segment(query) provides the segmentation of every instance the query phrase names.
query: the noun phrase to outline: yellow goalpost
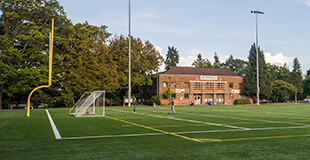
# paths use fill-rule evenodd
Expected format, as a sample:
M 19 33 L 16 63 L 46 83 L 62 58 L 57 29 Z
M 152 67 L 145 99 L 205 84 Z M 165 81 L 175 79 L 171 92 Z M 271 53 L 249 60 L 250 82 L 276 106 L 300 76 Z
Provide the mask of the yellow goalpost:
M 30 100 L 33 93 L 35 91 L 38 89 L 43 88 L 47 88 L 51 86 L 52 85 L 51 81 L 52 77 L 52 65 L 53 49 L 53 43 L 54 27 L 54 19 L 52 19 L 52 29 L 50 33 L 49 34 L 49 80 L 48 85 L 46 85 L 40 86 L 36 88 L 31 91 L 28 97 L 27 106 L 27 117 L 31 116 L 30 115 Z

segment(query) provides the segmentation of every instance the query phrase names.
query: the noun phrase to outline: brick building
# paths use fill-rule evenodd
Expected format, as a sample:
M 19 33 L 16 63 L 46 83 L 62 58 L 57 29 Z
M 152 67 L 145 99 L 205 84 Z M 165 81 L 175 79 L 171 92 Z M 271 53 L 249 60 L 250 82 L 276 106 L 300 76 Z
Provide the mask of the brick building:
M 209 68 L 187 67 L 170 67 L 165 71 L 157 74 L 157 95 L 161 97 L 162 104 L 167 104 L 171 101 L 162 94 L 169 88 L 170 88 L 173 93 L 171 97 L 177 105 L 188 105 L 193 101 L 195 105 L 204 104 L 209 104 L 211 101 L 215 104 L 230 105 L 234 104 L 235 99 L 249 99 L 249 97 L 245 96 L 242 91 L 244 81 L 244 77 L 240 75 L 235 73 L 228 69 L 218 68 Z

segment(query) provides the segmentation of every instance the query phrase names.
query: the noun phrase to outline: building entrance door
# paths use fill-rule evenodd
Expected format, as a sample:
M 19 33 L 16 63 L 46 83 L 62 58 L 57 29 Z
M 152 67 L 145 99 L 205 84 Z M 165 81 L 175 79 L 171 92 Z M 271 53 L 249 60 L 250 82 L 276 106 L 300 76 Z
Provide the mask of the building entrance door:
M 210 104 L 212 100 L 213 103 L 213 94 L 205 94 L 205 102 L 206 104 Z
M 200 94 L 196 95 L 194 93 L 194 104 L 201 104 L 201 99 L 202 95 L 198 95 Z
M 217 104 L 224 104 L 225 100 L 224 98 L 224 94 L 217 94 L 216 98 Z

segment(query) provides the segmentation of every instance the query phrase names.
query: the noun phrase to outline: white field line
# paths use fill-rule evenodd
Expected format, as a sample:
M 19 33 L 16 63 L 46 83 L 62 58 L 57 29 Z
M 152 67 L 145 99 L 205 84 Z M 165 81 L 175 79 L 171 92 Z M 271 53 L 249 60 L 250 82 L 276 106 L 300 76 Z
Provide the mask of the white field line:
M 46 108 L 46 112 L 50 122 L 52 128 L 56 139 L 62 139 L 56 126 L 50 114 L 49 113 L 49 112 Z
M 247 130 L 241 129 L 220 130 L 215 130 L 201 131 L 197 131 L 179 132 L 172 132 L 170 133 L 177 134 L 190 134 L 209 133 L 216 133 L 227 132 L 231 132 L 250 131 L 255 131 L 270 130 L 289 129 L 306 128 L 310 128 L 310 126 L 296 126 L 292 127 L 279 127 L 261 128 L 255 128 Z M 60 138 L 64 140 L 75 139 L 88 139 L 103 138 L 107 138 L 126 137 L 133 137 L 148 136 L 165 135 L 168 133 L 147 133 L 143 134 L 135 134 L 117 135 L 111 135 L 97 136 L 93 136 L 75 137 L 66 137 Z
M 309 126 L 308 124 L 296 123 L 289 122 L 273 121 L 266 120 L 256 119 L 243 118 L 235 117 L 219 116 L 213 115 L 197 114 L 188 113 L 184 113 L 182 114 L 193 115 L 203 116 L 210 117 L 222 118 L 231 119 L 243 120 L 248 121 L 257 121 L 261 122 L 274 123 L 278 123 L 287 124 L 298 125 Z
M 269 115 L 261 114 L 256 114 L 252 113 L 254 114 L 241 113 L 233 112 L 236 113 L 242 115 L 240 114 L 248 116 L 250 115 L 251 116 L 256 115 L 254 116 L 268 117 L 283 118 L 289 119 L 287 118 L 292 119 L 299 119 L 306 120 L 310 120 L 310 118 L 303 117 L 289 116 L 274 115 L 267 114 Z
M 134 113 L 136 114 L 150 116 L 156 117 L 158 118 L 162 118 L 175 120 L 189 122 L 201 124 L 207 124 L 215 126 L 219 126 L 223 127 L 232 128 L 246 130 L 251 130 L 248 128 L 235 126 L 229 125 L 220 124 L 208 122 L 197 121 L 195 120 L 184 119 L 171 117 L 167 117 L 163 116 L 155 115 L 140 113 Z M 131 113 L 133 112 L 119 110 L 115 109 L 109 109 L 109 110 L 121 112 L 127 113 Z
M 93 136 L 77 137 L 64 137 L 61 139 L 88 139 L 103 138 L 107 138 L 122 137 L 132 137 L 147 136 L 162 135 L 168 134 L 166 133 L 146 133 L 144 134 L 133 134 L 117 135 L 109 135 L 97 136 Z

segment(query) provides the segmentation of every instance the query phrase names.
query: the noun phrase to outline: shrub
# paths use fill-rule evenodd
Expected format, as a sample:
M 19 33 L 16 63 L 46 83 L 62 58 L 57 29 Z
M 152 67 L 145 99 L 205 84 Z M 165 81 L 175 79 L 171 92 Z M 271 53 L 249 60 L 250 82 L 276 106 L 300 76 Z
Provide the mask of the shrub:
M 236 99 L 234 103 L 235 105 L 242 104 L 251 104 L 251 101 L 248 99 Z
M 146 105 L 152 106 L 153 104 L 152 100 L 145 100 L 144 103 Z
M 158 96 L 152 96 L 151 98 L 152 104 L 152 106 L 154 102 L 156 105 L 161 105 L 160 97 Z

